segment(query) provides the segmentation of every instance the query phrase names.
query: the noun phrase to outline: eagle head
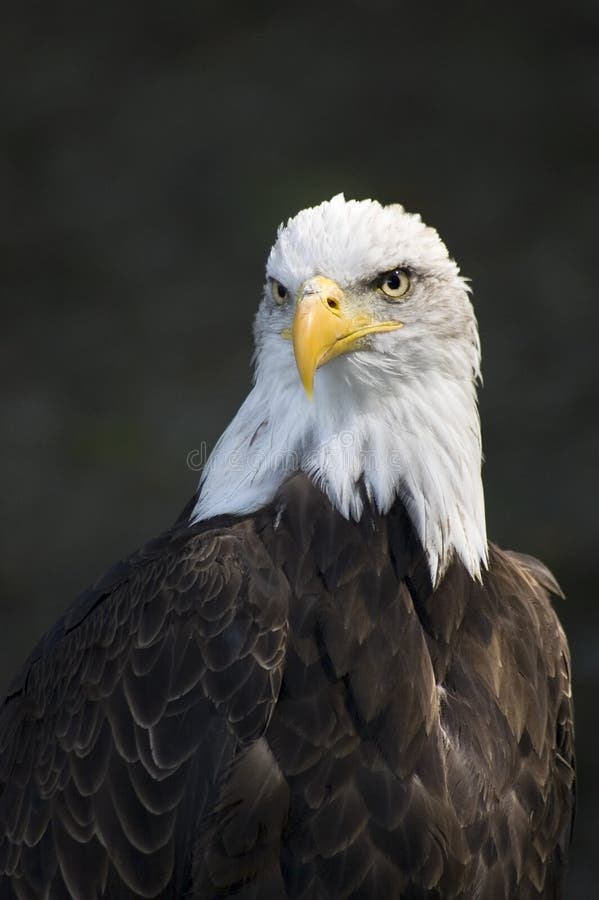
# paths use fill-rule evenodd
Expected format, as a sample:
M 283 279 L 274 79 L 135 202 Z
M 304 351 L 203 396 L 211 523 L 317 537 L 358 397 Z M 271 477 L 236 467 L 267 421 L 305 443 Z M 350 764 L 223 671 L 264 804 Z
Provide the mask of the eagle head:
M 384 515 L 399 497 L 406 507 L 426 551 L 434 582 L 441 576 L 456 552 L 476 578 L 487 554 L 481 475 L 481 444 L 476 392 L 480 371 L 480 349 L 477 326 L 467 284 L 436 231 L 398 204 L 384 206 L 373 200 L 354 201 L 339 196 L 301 212 L 280 227 L 267 261 L 265 289 L 255 318 L 255 386 L 208 461 L 195 514 L 198 519 L 220 512 L 248 512 L 270 502 L 282 482 L 295 470 L 308 473 L 345 517 L 361 518 L 367 501 Z

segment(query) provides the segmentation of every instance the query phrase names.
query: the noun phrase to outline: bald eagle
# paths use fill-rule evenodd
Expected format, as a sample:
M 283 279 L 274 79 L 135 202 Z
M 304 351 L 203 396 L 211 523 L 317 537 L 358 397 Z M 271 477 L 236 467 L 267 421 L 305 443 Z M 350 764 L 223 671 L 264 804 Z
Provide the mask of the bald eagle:
M 534 558 L 502 550 L 487 541 L 476 390 L 480 358 L 478 332 L 467 286 L 435 230 L 398 206 L 338 197 L 299 213 L 280 228 L 267 263 L 266 284 L 255 322 L 255 379 L 250 394 L 210 455 L 197 493 L 174 526 L 114 568 L 81 595 L 39 643 L 10 687 L 0 713 L 0 897 L 13 900 L 127 898 L 210 898 L 326 900 L 345 898 L 500 900 L 561 897 L 573 811 L 573 725 L 568 646 L 550 599 L 561 592 L 551 573 Z

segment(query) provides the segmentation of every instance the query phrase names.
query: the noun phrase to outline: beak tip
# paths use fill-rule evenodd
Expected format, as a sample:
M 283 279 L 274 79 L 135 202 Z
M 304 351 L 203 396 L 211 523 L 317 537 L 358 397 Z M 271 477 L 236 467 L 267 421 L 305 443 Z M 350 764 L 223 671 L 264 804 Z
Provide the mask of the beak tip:
M 314 387 L 313 380 L 310 384 L 304 381 L 303 386 L 308 399 L 312 401 L 314 398 Z

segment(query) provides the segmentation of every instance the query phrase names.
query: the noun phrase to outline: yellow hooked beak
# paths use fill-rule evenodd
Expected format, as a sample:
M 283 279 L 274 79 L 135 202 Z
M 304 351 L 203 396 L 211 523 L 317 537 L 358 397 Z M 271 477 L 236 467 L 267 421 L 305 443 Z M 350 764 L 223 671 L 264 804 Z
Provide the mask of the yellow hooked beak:
M 315 276 L 307 281 L 299 291 L 292 331 L 292 337 L 296 363 L 301 380 L 308 396 L 312 398 L 316 370 L 338 356 L 354 348 L 361 338 L 370 334 L 398 330 L 404 323 L 397 321 L 378 321 L 368 312 L 351 309 L 342 290 L 336 282 L 323 276 Z

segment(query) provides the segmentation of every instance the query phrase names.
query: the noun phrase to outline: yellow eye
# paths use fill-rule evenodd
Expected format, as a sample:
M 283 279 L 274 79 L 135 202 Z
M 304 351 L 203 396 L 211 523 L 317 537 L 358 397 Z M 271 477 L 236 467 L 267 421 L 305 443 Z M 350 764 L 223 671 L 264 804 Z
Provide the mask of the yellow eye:
M 410 278 L 408 272 L 404 269 L 398 268 L 382 275 L 379 284 L 380 288 L 386 296 L 392 299 L 398 299 L 404 296 L 410 288 Z
M 284 305 L 288 300 L 289 292 L 287 288 L 275 279 L 271 279 L 271 291 L 274 302 L 280 306 Z

